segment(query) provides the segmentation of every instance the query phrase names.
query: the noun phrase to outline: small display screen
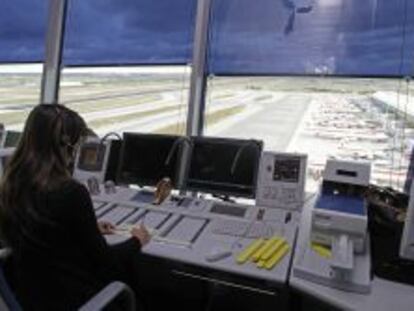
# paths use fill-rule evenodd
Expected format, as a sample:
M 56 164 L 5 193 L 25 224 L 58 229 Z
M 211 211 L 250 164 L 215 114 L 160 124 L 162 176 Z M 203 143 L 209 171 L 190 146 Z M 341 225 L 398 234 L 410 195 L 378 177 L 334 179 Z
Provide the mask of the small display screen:
M 103 167 L 104 156 L 106 150 L 106 146 L 98 143 L 85 143 L 80 150 L 80 154 L 78 166 L 79 169 L 90 171 L 101 171 Z
M 98 161 L 98 150 L 95 148 L 87 148 L 84 150 L 83 159 L 83 163 L 85 163 L 87 165 L 96 165 Z
M 300 167 L 301 163 L 300 158 L 296 157 L 288 156 L 276 156 L 274 163 L 273 180 L 276 181 L 286 182 L 293 183 L 298 183 L 300 176 Z

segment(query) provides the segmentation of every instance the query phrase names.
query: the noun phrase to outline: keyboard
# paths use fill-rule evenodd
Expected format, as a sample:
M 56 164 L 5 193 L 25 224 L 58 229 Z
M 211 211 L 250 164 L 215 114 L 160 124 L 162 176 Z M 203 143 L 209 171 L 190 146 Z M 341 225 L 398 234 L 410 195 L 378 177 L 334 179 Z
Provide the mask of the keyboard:
M 101 207 L 107 203 L 101 202 L 93 202 L 93 206 L 94 210 L 97 210 Z
M 128 237 L 131 237 L 131 233 L 130 232 L 133 227 L 138 225 L 124 224 L 120 224 L 122 225 L 116 226 L 115 233 L 116 234 Z M 153 236 L 157 235 L 158 232 L 153 228 L 145 226 L 148 232 L 151 236 Z
M 179 239 L 173 239 L 159 236 L 159 232 L 155 229 L 150 227 L 146 227 L 146 228 L 150 235 L 153 240 L 154 241 L 160 243 L 176 246 L 180 246 L 190 248 L 192 243 L 188 241 L 184 241 Z M 115 234 L 129 238 L 131 235 L 130 231 L 134 227 L 133 225 L 121 224 L 121 225 L 117 226 L 115 230 Z
M 114 208 L 114 205 L 109 203 L 95 210 L 95 214 L 98 219 L 104 215 L 106 213 Z
M 115 225 L 119 224 L 120 223 L 126 218 L 130 215 L 135 212 L 135 209 L 130 207 L 122 206 L 117 206 L 112 209 L 100 217 L 99 218 L 100 221 L 107 221 Z
M 212 225 L 212 232 L 216 234 L 233 236 L 251 238 L 269 237 L 273 235 L 275 230 L 275 226 L 270 225 L 262 222 L 253 221 L 255 222 L 248 221 L 244 221 L 229 219 L 220 219 L 214 221 Z

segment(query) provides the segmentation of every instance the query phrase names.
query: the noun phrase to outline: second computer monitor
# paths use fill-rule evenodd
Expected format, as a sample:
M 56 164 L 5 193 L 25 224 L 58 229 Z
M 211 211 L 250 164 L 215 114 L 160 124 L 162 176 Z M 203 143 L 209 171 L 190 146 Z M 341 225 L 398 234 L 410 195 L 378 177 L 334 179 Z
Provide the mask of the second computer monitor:
M 174 187 L 177 187 L 177 178 L 179 163 L 179 156 L 180 150 L 179 142 L 180 136 L 150 134 L 132 133 L 124 133 L 123 144 L 121 148 L 121 154 L 118 173 L 118 183 L 129 184 L 137 184 L 141 186 L 155 186 L 162 178 L 167 177 L 171 179 Z
M 9 130 L 5 132 L 5 135 L 3 145 L 4 148 L 17 147 L 18 144 L 22 135 L 22 132 L 18 131 L 11 131 Z
M 258 168 L 263 144 L 261 141 L 202 137 L 194 137 L 186 184 L 188 190 L 205 192 L 209 193 L 243 197 L 254 198 L 256 189 Z

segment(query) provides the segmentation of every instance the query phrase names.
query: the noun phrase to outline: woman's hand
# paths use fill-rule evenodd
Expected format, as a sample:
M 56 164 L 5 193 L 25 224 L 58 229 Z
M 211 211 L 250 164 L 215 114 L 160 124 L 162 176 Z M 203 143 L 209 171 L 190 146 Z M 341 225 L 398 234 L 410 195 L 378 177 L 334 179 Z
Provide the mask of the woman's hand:
M 105 221 L 98 221 L 98 227 L 101 233 L 105 235 L 108 234 L 113 234 L 115 229 L 115 227 L 112 223 Z
M 144 225 L 139 225 L 141 226 L 133 227 L 131 230 L 131 232 L 132 236 L 140 241 L 142 247 L 143 246 L 145 245 L 150 241 L 151 237 L 149 233 Z

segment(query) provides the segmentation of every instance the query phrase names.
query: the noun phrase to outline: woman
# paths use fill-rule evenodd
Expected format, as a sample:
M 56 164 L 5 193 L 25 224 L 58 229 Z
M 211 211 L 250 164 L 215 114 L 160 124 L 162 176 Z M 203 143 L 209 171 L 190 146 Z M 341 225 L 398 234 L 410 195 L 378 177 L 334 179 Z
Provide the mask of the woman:
M 131 231 L 132 237 L 117 248 L 109 247 L 101 233 L 110 233 L 112 228 L 109 224 L 97 224 L 91 200 L 87 189 L 71 177 L 69 168 L 74 159 L 76 151 L 87 132 L 86 123 L 77 113 L 63 106 L 41 104 L 34 108 L 29 115 L 19 144 L 7 167 L 0 186 L 0 230 L 3 243 L 12 249 L 12 284 L 18 300 L 25 310 L 75 310 L 113 280 L 126 280 L 130 274 L 120 262 L 120 256 L 125 257 L 125 253 L 138 253 L 142 245 L 149 241 L 149 236 L 144 227 L 135 228 Z

